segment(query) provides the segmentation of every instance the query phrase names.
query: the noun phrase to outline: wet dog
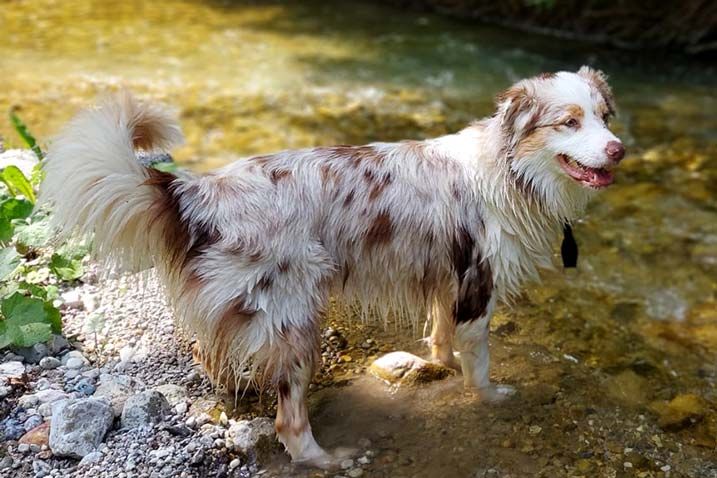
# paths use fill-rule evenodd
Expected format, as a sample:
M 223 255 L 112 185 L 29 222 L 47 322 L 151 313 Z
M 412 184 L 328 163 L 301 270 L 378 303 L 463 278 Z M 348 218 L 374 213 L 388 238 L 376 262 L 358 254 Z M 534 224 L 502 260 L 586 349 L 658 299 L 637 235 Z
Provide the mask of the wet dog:
M 337 458 L 320 447 L 312 435 L 305 398 L 320 357 L 320 322 L 330 295 L 385 316 L 390 310 L 416 320 L 427 317 L 433 322 L 430 340 L 433 359 L 462 372 L 465 386 L 475 388 L 484 400 L 499 400 L 512 392 L 512 387 L 492 385 L 489 378 L 488 324 L 497 301 L 518 292 L 522 281 L 537 278 L 539 268 L 550 266 L 555 243 L 564 225 L 578 217 L 593 194 L 613 182 L 613 169 L 625 155 L 623 145 L 607 127 L 616 107 L 604 74 L 583 66 L 577 73 L 563 72 L 522 80 L 497 97 L 495 114 L 453 134 L 429 140 L 311 148 L 247 158 L 205 175 L 163 172 L 139 165 L 137 152 L 165 152 L 183 139 L 178 124 L 165 110 L 121 94 L 76 117 L 50 146 L 40 198 L 54 205 L 54 219 L 64 236 L 93 234 L 96 253 L 117 268 L 133 272 L 153 265 L 164 281 L 179 323 L 198 338 L 201 360 L 213 381 L 231 384 L 247 371 L 258 384 L 273 387 L 278 397 L 276 431 L 294 461 L 330 467 Z

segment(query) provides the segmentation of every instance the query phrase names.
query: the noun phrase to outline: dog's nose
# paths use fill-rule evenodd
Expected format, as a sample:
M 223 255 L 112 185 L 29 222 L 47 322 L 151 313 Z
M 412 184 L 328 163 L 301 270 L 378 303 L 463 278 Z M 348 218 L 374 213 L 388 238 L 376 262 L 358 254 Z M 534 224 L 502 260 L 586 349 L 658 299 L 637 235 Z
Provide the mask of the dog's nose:
M 612 161 L 617 163 L 623 159 L 625 154 L 625 149 L 622 143 L 618 141 L 608 141 L 607 145 L 605 150 L 608 158 Z

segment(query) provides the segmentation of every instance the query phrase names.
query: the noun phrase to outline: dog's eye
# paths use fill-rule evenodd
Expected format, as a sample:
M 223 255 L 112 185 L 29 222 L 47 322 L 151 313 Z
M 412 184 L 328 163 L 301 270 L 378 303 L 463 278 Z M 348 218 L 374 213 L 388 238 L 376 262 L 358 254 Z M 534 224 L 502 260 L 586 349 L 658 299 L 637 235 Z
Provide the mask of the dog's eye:
M 573 118 L 569 118 L 565 123 L 565 125 L 571 128 L 577 128 L 579 124 L 577 120 Z

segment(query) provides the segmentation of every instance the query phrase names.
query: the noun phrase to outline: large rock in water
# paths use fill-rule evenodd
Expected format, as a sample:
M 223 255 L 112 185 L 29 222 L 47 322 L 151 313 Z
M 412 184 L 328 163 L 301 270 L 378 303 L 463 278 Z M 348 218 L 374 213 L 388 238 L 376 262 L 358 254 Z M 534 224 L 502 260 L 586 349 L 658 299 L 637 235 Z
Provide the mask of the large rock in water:
M 401 351 L 397 351 L 385 355 L 379 358 L 372 363 L 369 370 L 374 376 L 391 384 L 410 385 L 429 382 L 446 378 L 454 373 L 452 370 L 442 365 L 429 362 L 419 357 L 409 353 Z
M 57 409 L 53 411 L 50 428 L 49 444 L 53 453 L 58 456 L 66 456 L 76 458 L 81 458 L 90 453 L 96 451 L 112 425 L 114 417 L 111 407 L 106 401 L 91 398 L 66 400 Z
M 132 396 L 127 399 L 124 406 L 121 417 L 121 423 L 123 428 L 133 428 L 144 427 L 161 422 L 170 411 L 170 407 L 166 398 L 159 392 L 155 390 L 148 390 Z

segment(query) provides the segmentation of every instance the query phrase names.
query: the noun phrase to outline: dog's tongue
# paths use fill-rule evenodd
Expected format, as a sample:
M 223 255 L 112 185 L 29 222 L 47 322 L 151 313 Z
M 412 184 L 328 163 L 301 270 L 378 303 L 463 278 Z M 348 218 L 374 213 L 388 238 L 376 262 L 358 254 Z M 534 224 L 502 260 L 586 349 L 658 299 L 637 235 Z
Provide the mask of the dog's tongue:
M 583 180 L 591 185 L 595 187 L 604 187 L 610 185 L 614 180 L 614 176 L 612 172 L 604 169 L 592 169 L 588 170 L 585 170 L 583 174 Z

